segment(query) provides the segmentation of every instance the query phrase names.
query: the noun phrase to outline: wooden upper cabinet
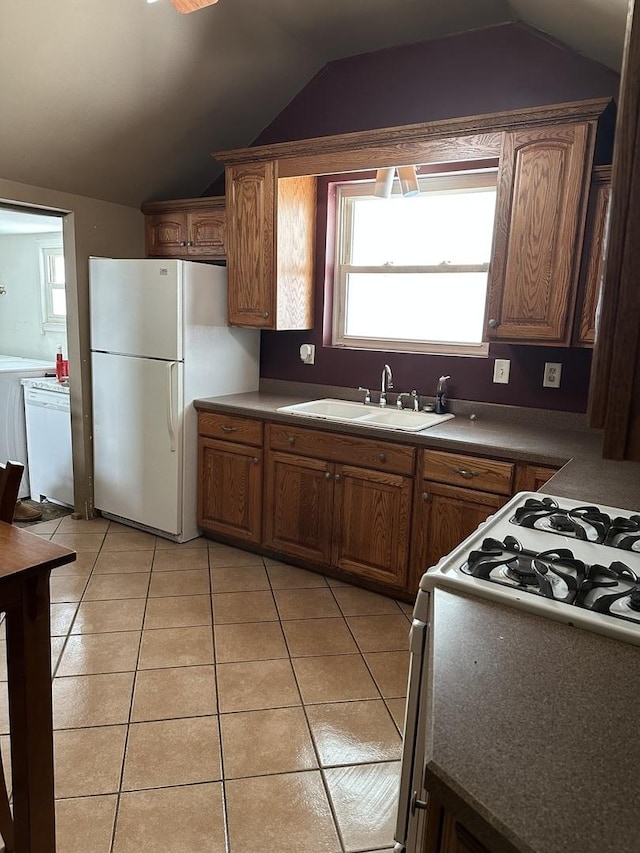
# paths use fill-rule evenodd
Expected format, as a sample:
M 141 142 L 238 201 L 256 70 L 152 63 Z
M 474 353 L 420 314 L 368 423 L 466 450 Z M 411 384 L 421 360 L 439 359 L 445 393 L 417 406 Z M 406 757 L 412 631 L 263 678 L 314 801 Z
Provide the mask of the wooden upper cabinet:
M 150 257 L 169 257 L 183 259 L 221 260 L 226 257 L 226 218 L 224 198 L 200 198 L 198 199 L 184 199 L 165 202 L 153 202 L 142 204 L 142 211 L 145 215 L 146 254 Z
M 313 326 L 313 256 L 315 225 L 316 179 L 311 176 L 278 179 L 276 162 L 266 162 L 233 165 L 226 170 L 228 241 L 229 315 L 231 324 L 281 330 L 308 329 Z
M 596 167 L 593 173 L 585 233 L 585 244 L 580 275 L 579 308 L 576 320 L 576 343 L 580 346 L 593 346 L 595 340 L 596 318 L 604 271 L 606 234 L 609 206 L 611 194 L 611 166 Z
M 275 236 L 275 163 L 261 163 L 257 164 L 244 164 L 228 168 L 226 173 L 227 235 L 229 322 L 233 324 L 266 328 L 273 328 L 275 315 L 274 260 Z
M 185 213 L 180 211 L 170 211 L 166 213 L 159 213 L 145 216 L 146 251 L 148 256 L 161 257 L 180 257 L 186 254 L 187 238 L 187 218 Z
M 499 172 L 495 230 L 486 319 L 487 340 L 526 341 L 540 344 L 569 345 L 586 208 L 586 185 L 591 172 L 595 126 L 591 121 L 505 131 Z

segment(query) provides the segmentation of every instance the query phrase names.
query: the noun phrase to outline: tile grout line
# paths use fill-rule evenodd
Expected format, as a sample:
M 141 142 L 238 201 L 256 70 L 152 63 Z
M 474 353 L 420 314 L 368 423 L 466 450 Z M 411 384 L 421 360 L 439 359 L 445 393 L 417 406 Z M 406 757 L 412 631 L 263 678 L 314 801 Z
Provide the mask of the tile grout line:
M 207 544 L 207 571 L 209 587 L 209 595 L 211 615 L 211 627 L 213 658 L 214 679 L 216 695 L 216 711 L 219 742 L 219 751 L 223 818 L 224 840 L 226 853 L 231 853 L 231 843 L 229 819 L 227 800 L 226 781 L 224 766 L 224 758 L 219 689 L 218 674 L 218 667 L 215 631 L 215 615 L 213 593 L 213 587 L 211 575 L 211 563 L 209 549 Z
M 309 719 L 297 674 L 294 666 L 288 639 L 282 623 L 283 619 L 279 618 L 279 624 L 289 656 L 289 661 L 300 700 L 308 732 L 312 745 L 316 759 L 318 769 L 327 801 L 332 817 L 333 822 L 342 853 L 346 853 L 346 846 L 338 820 L 337 815 L 323 769 L 321 758 Z M 277 602 L 274 594 L 274 590 L 268 568 L 265 566 L 276 608 L 278 614 L 280 617 L 280 612 L 277 607 Z
M 119 816 L 127 755 L 127 751 L 136 686 L 138 674 L 138 667 L 140 660 L 147 606 L 154 562 L 157 542 L 157 536 L 154 540 L 153 554 L 147 587 L 147 594 L 143 611 L 141 628 L 132 686 L 128 717 L 126 726 L 125 739 L 123 747 L 122 763 L 114 813 L 109 850 L 111 853 L 115 853 L 115 845 L 118 820 Z

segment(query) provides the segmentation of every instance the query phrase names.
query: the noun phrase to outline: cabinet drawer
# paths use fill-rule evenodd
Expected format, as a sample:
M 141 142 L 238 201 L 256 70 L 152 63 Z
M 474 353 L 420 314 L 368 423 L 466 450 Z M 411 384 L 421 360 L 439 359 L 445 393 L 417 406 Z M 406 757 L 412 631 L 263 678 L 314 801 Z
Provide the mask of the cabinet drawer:
M 445 452 L 427 450 L 422 453 L 422 478 L 438 482 L 462 486 L 498 494 L 511 495 L 514 469 L 514 465 L 510 463 Z
M 256 446 L 262 446 L 262 434 L 263 426 L 262 421 L 219 413 L 199 412 L 199 435 L 220 439 L 224 439 L 240 443 Z
M 407 475 L 413 474 L 415 448 L 390 443 L 357 438 L 336 433 L 330 433 L 276 424 L 268 424 L 267 443 L 271 450 L 292 452 L 325 460 Z

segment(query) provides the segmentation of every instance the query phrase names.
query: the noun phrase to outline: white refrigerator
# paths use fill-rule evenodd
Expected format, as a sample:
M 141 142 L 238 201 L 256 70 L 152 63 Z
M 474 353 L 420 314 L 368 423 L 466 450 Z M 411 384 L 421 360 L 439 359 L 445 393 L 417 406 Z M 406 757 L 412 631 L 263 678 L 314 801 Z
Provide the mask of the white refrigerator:
M 197 537 L 197 414 L 192 402 L 198 398 L 257 390 L 259 378 L 259 331 L 228 327 L 226 270 L 221 267 L 176 260 L 127 260 L 91 258 L 89 264 L 94 466 L 94 506 L 106 516 L 181 542 Z

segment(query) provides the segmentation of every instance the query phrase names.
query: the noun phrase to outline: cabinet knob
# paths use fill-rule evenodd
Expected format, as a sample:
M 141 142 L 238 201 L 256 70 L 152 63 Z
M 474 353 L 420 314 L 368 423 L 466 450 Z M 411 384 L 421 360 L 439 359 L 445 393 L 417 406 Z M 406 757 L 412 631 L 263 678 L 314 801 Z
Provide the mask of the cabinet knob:
M 295 437 L 289 435 L 288 440 L 289 445 L 293 446 L 295 443 Z
M 423 492 L 421 496 L 423 500 L 428 500 L 429 498 L 429 493 L 427 492 Z
M 387 461 L 387 458 L 385 453 L 380 453 L 378 459 L 379 457 L 379 461 L 384 463 L 385 462 Z
M 330 480 L 332 476 L 330 472 L 328 470 L 324 475 L 326 480 Z
M 336 482 L 340 482 L 341 480 L 341 475 L 339 474 L 335 474 L 335 480 Z
M 187 244 L 187 242 L 185 241 L 180 241 L 179 245 L 182 247 L 185 247 Z
M 263 317 L 261 318 L 268 319 L 269 317 L 269 311 L 264 311 L 261 316 Z
M 256 466 L 259 462 L 259 458 L 257 457 L 253 457 L 252 461 Z
M 498 320 L 493 318 L 488 320 L 488 324 L 490 328 L 497 328 L 499 324 Z

